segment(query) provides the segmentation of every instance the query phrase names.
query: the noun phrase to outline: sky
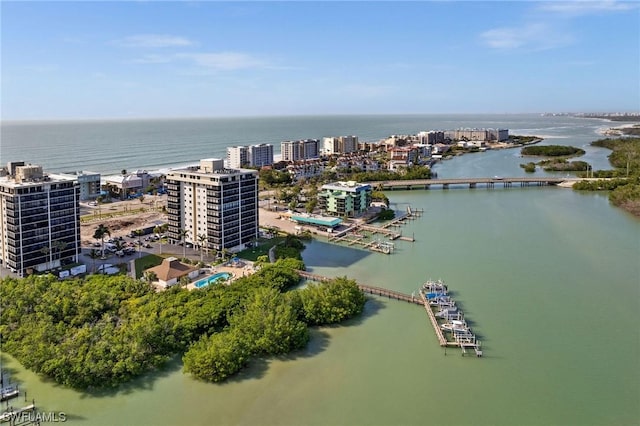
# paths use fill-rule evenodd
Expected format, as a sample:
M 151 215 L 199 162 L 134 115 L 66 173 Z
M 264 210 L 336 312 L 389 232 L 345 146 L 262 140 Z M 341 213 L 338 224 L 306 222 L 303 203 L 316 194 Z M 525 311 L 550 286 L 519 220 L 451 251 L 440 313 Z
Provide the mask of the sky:
M 39 119 L 205 117 L 339 114 L 510 113 L 640 111 L 640 3 L 635 1 L 518 1 L 306 2 L 128 1 L 75 2 L 0 1 L 1 30 L 0 117 L 4 120 Z

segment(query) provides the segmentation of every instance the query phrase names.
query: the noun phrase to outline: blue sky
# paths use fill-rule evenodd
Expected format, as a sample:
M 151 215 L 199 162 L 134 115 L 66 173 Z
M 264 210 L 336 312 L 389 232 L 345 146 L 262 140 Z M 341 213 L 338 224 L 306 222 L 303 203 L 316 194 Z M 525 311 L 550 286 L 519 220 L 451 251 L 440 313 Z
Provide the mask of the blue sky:
M 587 111 L 640 111 L 640 11 L 638 2 L 601 1 L 569 2 L 206 2 L 55 2 L 1 2 L 1 119 L 32 119 L 235 116 L 320 114 L 449 113 L 501 113 Z

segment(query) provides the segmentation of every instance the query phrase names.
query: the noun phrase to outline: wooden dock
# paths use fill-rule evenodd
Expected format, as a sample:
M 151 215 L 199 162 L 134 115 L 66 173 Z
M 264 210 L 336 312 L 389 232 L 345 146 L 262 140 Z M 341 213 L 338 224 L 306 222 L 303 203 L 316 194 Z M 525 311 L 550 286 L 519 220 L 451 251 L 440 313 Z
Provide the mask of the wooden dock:
M 9 407 L 8 411 L 6 411 L 0 415 L 0 422 L 10 422 L 10 424 L 15 424 L 17 419 L 21 419 L 21 414 L 28 412 L 34 412 L 36 409 L 35 402 L 31 403 L 33 404 L 17 409 L 13 410 L 13 407 Z M 22 422 L 19 424 L 23 424 Z
M 402 233 L 390 228 L 403 226 L 408 221 L 420 217 L 423 213 L 423 209 L 411 209 L 411 207 L 407 207 L 407 212 L 380 226 L 374 226 L 367 223 L 355 223 L 348 228 L 335 234 L 328 236 L 328 241 L 335 243 L 345 243 L 350 246 L 358 245 L 365 249 L 386 254 L 391 254 L 394 250 L 395 246 L 391 241 L 400 240 L 410 242 L 415 242 L 415 237 L 403 236 Z M 369 240 L 369 236 L 362 233 L 363 231 L 372 235 L 382 235 L 390 241 Z
M 466 355 L 468 350 L 474 351 L 477 357 L 481 357 L 483 353 L 481 349 L 481 342 L 477 341 L 475 336 L 470 330 L 466 330 L 463 334 L 452 333 L 453 340 L 448 340 L 445 335 L 436 317 L 432 306 L 423 292 L 419 291 L 419 297 L 379 287 L 356 283 L 361 290 L 366 293 L 419 305 L 424 307 L 437 338 L 440 346 L 445 348 L 449 346 L 460 347 L 463 355 Z M 322 283 L 332 280 L 332 278 L 300 270 L 297 270 L 298 275 L 302 278 Z M 461 310 L 456 318 L 464 318 Z
M 439 325 L 432 309 L 428 301 L 422 292 L 419 292 L 420 294 L 421 301 L 427 313 L 431 323 L 433 327 L 437 338 L 439 342 L 440 346 L 447 346 L 449 343 L 445 337 L 443 332 Z

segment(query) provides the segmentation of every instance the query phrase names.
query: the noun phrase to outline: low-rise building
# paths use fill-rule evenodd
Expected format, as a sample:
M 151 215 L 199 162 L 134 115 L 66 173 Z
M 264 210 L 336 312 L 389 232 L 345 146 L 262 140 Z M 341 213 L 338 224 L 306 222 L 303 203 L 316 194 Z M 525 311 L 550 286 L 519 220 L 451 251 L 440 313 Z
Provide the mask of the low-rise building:
M 180 262 L 177 258 L 173 257 L 164 258 L 160 265 L 145 270 L 145 272 L 149 272 L 155 274 L 157 282 L 164 288 L 177 284 L 183 276 L 187 276 L 190 280 L 196 278 L 199 274 L 199 268 L 194 267 Z
M 111 194 L 121 199 L 125 199 L 136 194 L 140 194 L 149 188 L 154 186 L 159 187 L 163 185 L 163 175 L 159 173 L 152 174 L 144 170 L 136 170 L 135 172 L 122 175 L 106 176 L 104 188 Z
M 335 216 L 354 217 L 358 216 L 366 212 L 371 203 L 372 186 L 368 184 L 362 184 L 352 181 L 347 182 L 336 182 L 323 185 L 317 196 L 318 200 L 318 208 L 326 214 Z

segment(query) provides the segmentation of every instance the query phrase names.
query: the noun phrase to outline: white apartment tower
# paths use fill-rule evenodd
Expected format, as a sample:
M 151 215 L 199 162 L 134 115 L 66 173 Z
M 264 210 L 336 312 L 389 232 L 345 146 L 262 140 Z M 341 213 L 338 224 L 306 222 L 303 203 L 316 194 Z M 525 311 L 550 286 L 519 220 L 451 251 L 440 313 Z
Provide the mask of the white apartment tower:
M 274 161 L 273 148 L 273 144 L 258 144 L 258 145 L 227 147 L 227 165 L 231 168 L 239 168 L 248 166 L 257 167 L 272 165 Z
M 56 268 L 69 263 L 77 262 L 80 248 L 79 189 L 76 179 L 53 178 L 44 173 L 41 166 L 27 165 L 23 162 L 9 162 L 8 167 L 0 172 L 0 263 L 20 276 L 24 276 L 34 272 L 41 272 Z
M 338 137 L 325 137 L 323 140 L 323 149 L 324 153 L 329 154 L 345 154 L 355 152 L 358 150 L 358 136 L 340 136 Z
M 318 158 L 320 151 L 320 141 L 317 139 L 305 139 L 307 140 L 289 141 L 285 141 L 281 142 L 281 155 L 283 161 L 297 161 Z
M 183 240 L 219 252 L 225 249 L 232 251 L 239 251 L 258 236 L 258 174 L 257 170 L 239 169 L 225 169 L 223 159 L 202 159 L 199 166 L 173 170 L 167 176 L 167 185 L 168 195 L 167 206 L 169 227 L 168 234 L 170 239 L 176 242 L 183 241 L 182 231 L 186 233 Z

